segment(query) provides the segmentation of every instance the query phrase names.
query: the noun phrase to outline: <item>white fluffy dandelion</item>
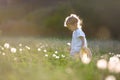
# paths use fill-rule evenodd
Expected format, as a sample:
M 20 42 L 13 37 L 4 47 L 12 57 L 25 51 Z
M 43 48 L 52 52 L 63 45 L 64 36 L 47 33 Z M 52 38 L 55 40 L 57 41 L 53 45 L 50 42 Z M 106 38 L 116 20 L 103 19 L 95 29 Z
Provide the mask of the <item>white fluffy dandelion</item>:
M 29 50 L 30 50 L 30 47 L 28 46 L 24 46 Z
M 1 50 L 4 50 L 4 47 L 0 46 Z
M 70 46 L 72 44 L 68 42 L 67 45 Z
M 48 54 L 45 54 L 45 57 L 48 57 Z
M 110 75 L 106 77 L 105 80 L 116 80 L 115 76 L 111 75 Z
M 4 47 L 8 49 L 9 47 L 10 49 L 10 44 L 9 43 L 5 43 L 4 46 Z
M 118 57 L 116 56 L 112 56 L 114 57 L 110 57 L 108 64 L 108 69 L 110 72 L 119 73 L 120 73 L 120 61 Z
M 2 55 L 5 56 L 5 53 L 3 51 Z
M 12 48 L 10 49 L 12 53 L 16 53 L 17 49 L 16 48 Z
M 41 48 L 36 49 L 39 51 L 41 51 Z
M 97 68 L 102 69 L 106 69 L 107 67 L 107 60 L 105 59 L 100 59 L 99 61 L 98 59 L 96 66 L 97 64 Z
M 120 58 L 120 54 L 116 54 L 116 56 Z
M 19 46 L 22 47 L 22 44 L 20 42 Z
M 59 53 L 57 52 L 59 51 L 55 51 L 55 54 Z
M 108 54 L 110 55 L 114 55 L 114 53 L 109 52 Z
M 19 51 L 22 52 L 23 50 L 24 49 L 20 48 Z
M 65 58 L 65 55 L 62 54 L 61 57 L 64 58 Z
M 56 55 L 56 59 L 59 59 L 61 57 L 57 56 Z
M 42 51 L 46 53 L 48 51 L 45 49 Z
M 56 54 L 52 54 L 52 57 L 56 57 Z

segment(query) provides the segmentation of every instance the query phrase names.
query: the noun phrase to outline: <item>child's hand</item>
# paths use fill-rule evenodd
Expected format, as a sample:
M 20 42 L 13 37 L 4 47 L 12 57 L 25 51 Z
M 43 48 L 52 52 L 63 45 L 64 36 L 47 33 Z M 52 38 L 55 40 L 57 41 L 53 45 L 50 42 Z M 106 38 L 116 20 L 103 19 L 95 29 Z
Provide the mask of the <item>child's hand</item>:
M 88 48 L 86 47 L 82 47 L 83 50 L 86 50 Z
M 81 48 L 85 53 L 87 51 L 87 47 L 83 47 Z

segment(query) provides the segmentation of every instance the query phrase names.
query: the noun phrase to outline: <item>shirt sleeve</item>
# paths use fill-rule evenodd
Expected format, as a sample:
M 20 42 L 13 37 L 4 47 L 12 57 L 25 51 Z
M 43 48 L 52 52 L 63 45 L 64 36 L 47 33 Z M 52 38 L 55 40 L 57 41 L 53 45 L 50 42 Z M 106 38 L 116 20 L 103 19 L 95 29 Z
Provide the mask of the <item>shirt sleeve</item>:
M 85 37 L 85 33 L 81 30 L 78 29 L 77 32 L 77 37 L 83 36 L 84 37 Z

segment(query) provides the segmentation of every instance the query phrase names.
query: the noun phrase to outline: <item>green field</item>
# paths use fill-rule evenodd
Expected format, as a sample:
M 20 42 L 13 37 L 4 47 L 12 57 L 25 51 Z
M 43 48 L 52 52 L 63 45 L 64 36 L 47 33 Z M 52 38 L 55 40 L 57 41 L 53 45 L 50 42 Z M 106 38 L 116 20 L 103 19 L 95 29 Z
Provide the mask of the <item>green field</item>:
M 96 40 L 88 40 L 89 47 L 91 50 L 93 54 L 93 57 L 91 63 L 87 64 L 84 64 L 80 61 L 74 61 L 69 55 L 68 47 L 67 43 L 70 42 L 70 39 L 49 38 L 27 38 L 20 37 L 16 38 L 1 38 L 0 41 L 0 80 L 105 80 L 107 76 L 112 75 L 117 79 L 115 80 L 120 80 L 120 73 L 117 73 L 111 72 L 107 69 L 102 70 L 97 68 L 96 64 L 98 60 L 102 58 L 107 60 L 108 61 L 111 56 L 118 54 L 120 54 L 120 42 L 115 40 L 113 41 L 109 40 L 104 41 Z M 114 79 L 109 79 L 112 80 Z

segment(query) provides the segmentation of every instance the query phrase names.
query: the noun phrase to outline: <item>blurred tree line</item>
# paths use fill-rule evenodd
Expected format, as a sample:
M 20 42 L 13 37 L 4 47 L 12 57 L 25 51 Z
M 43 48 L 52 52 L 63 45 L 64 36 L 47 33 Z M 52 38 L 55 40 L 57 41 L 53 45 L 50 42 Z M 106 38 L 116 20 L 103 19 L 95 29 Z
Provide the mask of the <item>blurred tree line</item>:
M 120 24 L 120 1 L 118 0 L 74 0 L 30 0 L 0 0 L 0 34 L 4 36 L 4 35 L 9 36 L 13 35 L 26 36 L 46 36 L 65 37 L 71 37 L 71 32 L 68 30 L 63 26 L 64 20 L 66 17 L 72 13 L 78 14 L 80 18 L 83 19 L 83 29 L 85 32 L 88 38 L 109 39 L 120 39 L 119 31 L 120 27 L 119 28 Z

